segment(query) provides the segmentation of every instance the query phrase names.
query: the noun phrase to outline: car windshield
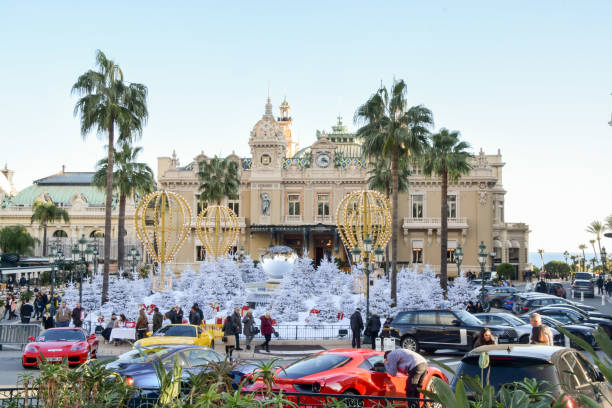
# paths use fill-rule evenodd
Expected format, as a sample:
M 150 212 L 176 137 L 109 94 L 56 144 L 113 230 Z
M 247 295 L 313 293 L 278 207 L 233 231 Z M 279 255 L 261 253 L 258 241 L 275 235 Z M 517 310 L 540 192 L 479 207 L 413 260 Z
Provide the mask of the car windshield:
M 590 280 L 592 277 L 590 273 L 576 273 L 574 278 L 575 280 L 578 279 Z
M 171 353 L 172 353 L 173 349 L 168 347 L 160 346 L 155 347 L 149 347 L 131 350 L 119 356 L 115 363 L 139 364 L 148 363 L 154 360 L 162 358 Z
M 332 369 L 343 365 L 350 361 L 350 358 L 344 355 L 332 353 L 324 353 L 310 356 L 300 360 L 286 367 L 278 373 L 278 378 L 288 378 L 295 379 L 300 378 Z
M 187 325 L 170 325 L 161 328 L 152 335 L 157 336 L 170 336 L 191 337 L 196 337 L 196 331 L 195 327 Z
M 461 321 L 467 325 L 476 325 L 478 326 L 483 325 L 483 322 L 468 312 L 466 311 L 454 311 Z
M 591 282 L 587 281 L 575 281 L 575 285 L 577 286 L 581 286 L 588 287 L 591 285 Z
M 515 316 L 508 314 L 504 314 L 503 319 L 513 326 L 519 326 L 525 324 L 522 320 Z
M 484 378 L 490 379 L 490 383 L 497 390 L 503 385 L 517 381 L 521 381 L 525 378 L 532 378 L 541 381 L 546 381 L 551 385 L 558 383 L 553 365 L 543 361 L 509 356 L 500 357 L 490 356 L 490 368 L 484 370 Z M 466 375 L 473 378 L 482 376 L 481 369 L 478 363 L 478 356 L 471 356 L 468 358 L 464 359 L 458 369 L 454 382 L 462 375 Z
M 85 335 L 83 331 L 79 329 L 49 329 L 40 334 L 36 342 L 64 341 L 85 341 Z

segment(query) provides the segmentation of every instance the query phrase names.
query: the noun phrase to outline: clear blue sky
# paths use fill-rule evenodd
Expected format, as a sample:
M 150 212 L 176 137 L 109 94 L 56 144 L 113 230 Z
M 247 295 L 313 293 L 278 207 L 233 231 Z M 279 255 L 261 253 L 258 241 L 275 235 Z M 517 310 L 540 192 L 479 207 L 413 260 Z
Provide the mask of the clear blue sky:
M 611 164 L 612 130 L 608 123 L 612 109 L 612 1 L 431 2 L 399 1 L 373 2 L 155 2 L 151 1 L 63 2 L 1 2 L 0 7 L 0 160 L 16 171 L 16 186 L 23 189 L 34 180 L 58 171 L 64 163 L 69 171 L 89 171 L 103 155 L 103 143 L 92 135 L 83 143 L 73 111 L 76 99 L 69 90 L 79 74 L 93 67 L 95 50 L 100 49 L 120 64 L 128 80 L 148 85 L 150 118 L 141 143 L 144 147 L 142 158 L 156 170 L 156 158 L 176 151 L 184 165 L 198 153 L 248 155 L 248 134 L 263 112 L 268 85 L 276 109 L 285 94 L 293 109 L 295 132 L 302 147 L 314 141 L 316 129 L 330 128 L 339 113 L 351 124 L 354 111 L 382 82 L 389 84 L 395 76 L 408 82 L 410 104 L 426 104 L 433 112 L 437 126 L 460 130 L 473 147 L 493 154 L 500 147 L 506 164 L 503 183 L 507 191 L 506 220 L 529 223 L 532 230 L 530 248 L 551 251 L 574 250 L 590 238 L 584 231 L 586 223 L 612 214 Z

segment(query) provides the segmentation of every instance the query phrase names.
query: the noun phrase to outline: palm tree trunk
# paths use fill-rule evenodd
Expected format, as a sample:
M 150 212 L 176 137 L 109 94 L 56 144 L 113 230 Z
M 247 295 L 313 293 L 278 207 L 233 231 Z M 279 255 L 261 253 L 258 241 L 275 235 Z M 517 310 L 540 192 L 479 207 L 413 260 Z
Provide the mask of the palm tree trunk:
M 102 284 L 101 304 L 107 303 L 108 297 L 109 284 L 110 262 L 111 240 L 111 225 L 112 205 L 113 183 L 114 155 L 114 121 L 111 117 L 108 138 L 108 153 L 107 164 L 106 187 L 105 212 L 105 225 L 104 248 L 103 286 Z
M 392 158 L 391 168 L 392 172 L 392 242 L 391 255 L 392 259 L 391 290 L 392 305 L 395 306 L 397 303 L 397 263 L 398 229 L 398 206 L 399 184 L 398 166 L 399 158 L 399 154 L 397 150 L 394 150 Z
M 593 241 L 592 246 L 594 253 L 594 257 L 596 261 L 598 259 L 597 252 L 595 246 Z
M 43 257 L 46 257 L 47 255 L 47 227 L 46 223 L 43 223 Z
M 126 195 L 120 195 L 119 200 L 119 208 L 118 229 L 119 233 L 118 242 L 118 270 L 124 270 L 125 244 L 125 221 L 126 199 Z
M 441 197 L 441 247 L 440 270 L 440 279 L 441 287 L 444 292 L 445 299 L 447 294 L 447 254 L 448 222 L 448 205 L 447 200 L 448 178 L 447 170 L 442 172 Z

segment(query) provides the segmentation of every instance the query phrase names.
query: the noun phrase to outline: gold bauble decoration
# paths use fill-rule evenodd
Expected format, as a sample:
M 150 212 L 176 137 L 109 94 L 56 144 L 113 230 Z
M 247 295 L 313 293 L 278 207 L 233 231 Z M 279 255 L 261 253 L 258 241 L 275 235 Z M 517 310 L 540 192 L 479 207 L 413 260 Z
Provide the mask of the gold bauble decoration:
M 138 237 L 153 260 L 160 264 L 160 276 L 153 276 L 153 290 L 159 290 L 169 289 L 172 285 L 171 276 L 165 276 L 164 264 L 172 261 L 186 239 L 191 228 L 191 210 L 185 199 L 177 193 L 161 190 L 146 195 L 139 203 L 135 212 L 135 228 Z
M 337 208 L 336 221 L 339 234 L 347 250 L 352 251 L 356 246 L 364 253 L 364 247 L 363 240 L 369 236 L 372 241 L 373 248 L 384 248 L 391 237 L 392 225 L 391 214 L 390 210 L 391 206 L 387 198 L 382 194 L 376 191 L 370 190 L 358 191 L 346 195 Z
M 198 216 L 196 222 L 196 232 L 206 251 L 207 256 L 209 255 L 216 259 L 228 253 L 235 242 L 239 231 L 239 224 L 237 216 L 230 208 L 220 205 L 211 205 L 204 209 Z

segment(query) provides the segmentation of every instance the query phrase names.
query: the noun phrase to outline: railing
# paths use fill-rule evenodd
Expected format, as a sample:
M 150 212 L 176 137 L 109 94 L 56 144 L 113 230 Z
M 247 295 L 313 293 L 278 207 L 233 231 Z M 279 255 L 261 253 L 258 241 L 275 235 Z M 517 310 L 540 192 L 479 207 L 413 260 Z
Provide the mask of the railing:
M 318 223 L 330 223 L 332 222 L 332 218 L 331 215 L 316 215 L 315 218 L 315 222 Z
M 428 217 L 420 218 L 404 217 L 403 226 L 404 228 L 408 228 L 415 225 L 424 225 L 434 227 L 441 226 L 441 217 Z M 467 227 L 467 217 L 456 217 L 454 218 L 448 218 L 448 226 L 463 226 Z
M 279 340 L 298 340 L 313 339 L 322 340 L 341 339 L 348 338 L 348 334 L 350 329 L 350 325 L 322 325 L 318 326 L 304 325 L 275 325 L 274 328 L 279 334 Z
M 303 221 L 303 219 L 302 215 L 286 215 L 285 218 L 285 222 L 288 223 L 299 223 Z

